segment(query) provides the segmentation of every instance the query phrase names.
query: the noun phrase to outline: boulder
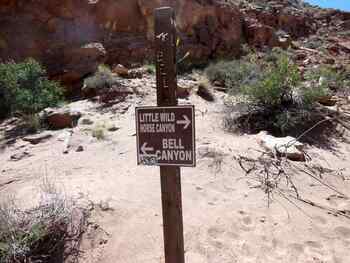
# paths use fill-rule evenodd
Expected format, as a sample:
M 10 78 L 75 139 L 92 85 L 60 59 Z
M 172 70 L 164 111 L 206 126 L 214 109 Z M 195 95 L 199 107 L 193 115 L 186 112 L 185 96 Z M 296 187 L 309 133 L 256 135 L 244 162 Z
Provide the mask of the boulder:
M 142 68 L 130 69 L 130 70 L 120 64 L 119 64 L 113 68 L 112 72 L 116 74 L 121 77 L 128 79 L 141 78 L 144 76 L 142 75 L 148 72 L 146 70 Z
M 264 131 L 261 131 L 257 136 L 257 140 L 260 145 L 266 150 L 277 156 L 281 157 L 285 157 L 293 161 L 298 161 L 302 162 L 307 161 L 303 149 L 304 145 L 296 140 L 296 138 L 290 136 L 277 138 L 271 135 Z
M 252 46 L 260 48 L 266 46 L 272 47 L 277 46 L 279 44 L 277 36 L 273 27 L 259 23 L 258 21 L 250 19 L 246 19 L 245 21 L 246 25 L 245 30 L 247 38 L 248 44 Z
M 286 37 L 279 37 L 278 40 L 278 45 L 283 49 L 287 49 L 289 48 L 291 43 L 291 39 Z
M 10 160 L 11 161 L 19 161 L 23 159 L 28 158 L 34 155 L 32 154 L 27 150 L 24 150 L 24 151 L 16 153 L 16 154 L 11 155 Z
M 30 143 L 35 145 L 47 140 L 51 138 L 52 136 L 52 134 L 48 132 L 43 132 L 43 133 L 27 136 L 23 138 L 23 141 L 30 142 Z
M 50 129 L 54 129 L 54 130 L 67 128 L 71 128 L 76 126 L 78 121 L 82 114 L 78 111 L 74 111 L 68 108 L 48 108 L 44 110 L 39 114 L 42 121 L 48 125 Z
M 190 88 L 186 88 L 179 85 L 177 87 L 177 97 L 179 98 L 183 98 L 181 99 L 187 98 L 189 97 L 191 93 L 191 89 Z
M 127 68 L 120 64 L 119 64 L 113 68 L 112 72 L 119 75 L 119 76 L 123 77 L 127 77 L 129 74 L 129 70 Z
M 338 45 L 344 50 L 349 53 L 350 53 L 350 41 L 346 41 L 344 42 L 339 42 Z
M 347 21 L 342 22 L 339 26 L 344 29 L 346 30 L 350 30 L 350 20 L 345 20 Z
M 110 87 L 106 87 L 106 88 L 98 92 L 99 101 L 102 103 L 107 103 L 114 100 L 119 99 L 124 100 L 128 95 L 133 94 L 133 89 L 129 87 L 122 85 L 115 84 Z
M 278 42 L 278 46 L 282 48 L 283 49 L 287 49 L 291 46 L 292 42 L 292 40 L 290 36 L 291 35 L 285 34 L 281 35 L 278 35 L 277 42 Z
M 63 57 L 62 61 L 63 73 L 56 77 L 66 86 L 70 87 L 77 82 L 81 82 L 85 75 L 96 73 L 99 65 L 104 63 L 106 60 L 106 51 L 101 43 L 90 43 L 90 44 L 84 45 L 80 47 L 70 47 L 66 48 L 63 52 Z
M 215 98 L 213 94 L 209 89 L 208 87 L 202 84 L 203 85 L 199 85 L 197 92 L 197 95 L 204 99 L 205 100 L 211 102 L 215 101 Z
M 81 145 L 80 145 L 76 148 L 76 152 L 83 152 L 84 151 L 84 147 Z
M 113 75 L 109 75 L 104 76 L 100 76 L 100 85 L 85 85 L 82 89 L 82 93 L 84 97 L 89 99 L 94 98 L 98 99 L 101 103 L 106 103 L 116 99 L 123 99 L 130 94 L 134 94 L 134 90 L 131 87 L 127 86 L 122 83 L 121 79 L 112 74 Z
M 82 120 L 81 118 L 80 124 L 83 125 L 91 125 L 95 122 L 88 118 L 83 118 Z

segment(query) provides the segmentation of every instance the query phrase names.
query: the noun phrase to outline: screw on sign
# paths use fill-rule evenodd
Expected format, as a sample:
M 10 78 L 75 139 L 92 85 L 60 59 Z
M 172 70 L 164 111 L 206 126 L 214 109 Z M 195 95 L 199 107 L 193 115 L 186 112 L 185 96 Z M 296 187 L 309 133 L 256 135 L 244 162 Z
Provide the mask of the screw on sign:
M 157 107 L 136 107 L 136 114 L 137 144 L 137 159 L 139 165 L 155 165 L 160 166 L 161 189 L 164 239 L 165 263 L 184 263 L 184 246 L 181 189 L 181 175 L 180 166 L 195 167 L 195 121 L 194 106 L 177 106 L 177 101 L 176 90 L 177 86 L 176 73 L 176 41 L 175 18 L 173 9 L 169 7 L 155 9 L 155 38 L 157 93 Z

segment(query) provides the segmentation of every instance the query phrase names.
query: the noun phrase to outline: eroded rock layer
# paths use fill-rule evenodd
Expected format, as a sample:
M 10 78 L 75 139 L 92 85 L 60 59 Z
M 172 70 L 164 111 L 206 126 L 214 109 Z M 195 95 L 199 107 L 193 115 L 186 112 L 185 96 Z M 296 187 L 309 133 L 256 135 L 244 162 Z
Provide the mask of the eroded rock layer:
M 289 1 L 258 1 L 262 6 L 243 1 L 203 0 L 0 0 L 0 59 L 4 61 L 9 60 L 19 61 L 29 57 L 34 57 L 40 61 L 46 66 L 51 77 L 60 80 L 67 86 L 78 85 L 83 77 L 95 71 L 98 64 L 107 63 L 112 65 L 121 64 L 127 66 L 151 59 L 153 55 L 152 45 L 153 39 L 153 9 L 162 6 L 172 6 L 176 11 L 176 22 L 181 40 L 181 50 L 183 54 L 189 51 L 191 63 L 201 63 L 217 57 L 234 57 L 240 55 L 242 43 L 247 43 L 251 46 L 257 47 L 268 46 L 280 46 L 284 48 L 289 46 L 292 38 L 302 37 L 316 31 L 321 25 L 317 21 L 326 21 L 330 14 L 315 13 L 306 9 L 297 0 Z M 337 12 L 331 16 L 342 14 Z M 313 19 L 318 15 L 319 19 Z

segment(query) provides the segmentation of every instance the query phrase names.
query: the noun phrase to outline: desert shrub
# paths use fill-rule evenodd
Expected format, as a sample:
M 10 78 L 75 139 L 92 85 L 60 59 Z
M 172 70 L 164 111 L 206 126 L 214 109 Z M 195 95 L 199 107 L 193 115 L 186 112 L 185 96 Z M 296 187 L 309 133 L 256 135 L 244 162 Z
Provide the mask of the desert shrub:
M 98 140 L 104 140 L 106 136 L 105 133 L 105 128 L 100 126 L 96 127 L 92 130 L 92 136 Z
M 269 64 L 255 81 L 248 83 L 242 83 L 240 90 L 242 94 L 246 96 L 250 102 L 254 104 L 272 107 L 280 105 L 285 103 L 289 103 L 293 101 L 293 92 L 294 88 L 298 86 L 300 82 L 299 72 L 295 64 L 284 54 L 280 54 L 276 59 L 276 62 Z
M 84 80 L 83 90 L 93 90 L 111 87 L 113 84 L 117 84 L 118 83 L 116 78 L 111 71 L 108 66 L 102 65 L 100 65 L 97 72 L 93 75 L 89 77 Z
M 266 51 L 266 52 L 263 57 L 263 62 L 261 63 L 277 63 L 281 58 L 282 57 L 288 57 L 292 56 L 292 53 L 289 52 L 289 50 L 283 50 L 283 49 L 279 47 L 275 47 L 270 50 Z
M 240 91 L 240 86 L 248 84 L 255 82 L 259 78 L 259 74 L 260 70 L 258 66 L 249 62 L 241 60 L 236 60 L 234 61 L 220 61 L 214 64 L 209 65 L 205 71 L 208 78 L 211 82 L 218 82 L 226 87 L 230 93 L 234 94 Z
M 301 101 L 303 104 L 305 108 L 309 108 L 313 106 L 314 103 L 320 99 L 320 98 L 325 97 L 330 95 L 330 90 L 324 85 L 316 85 L 318 86 L 302 87 L 300 90 L 301 97 Z
M 106 139 L 106 132 L 108 129 L 107 124 L 103 122 L 104 123 L 98 123 L 93 127 L 91 132 L 93 137 L 100 141 Z
M 327 89 L 329 90 L 336 91 L 341 89 L 348 84 L 348 77 L 346 71 L 341 71 L 334 69 L 329 66 L 318 66 L 307 71 L 305 75 L 306 80 L 308 80 L 314 88 L 320 87 L 323 89 Z
M 320 120 L 320 116 L 314 111 L 314 106 L 319 98 L 328 94 L 328 90 L 326 86 L 317 86 L 310 85 L 310 80 L 306 86 L 301 80 L 299 72 L 297 67 L 289 57 L 287 52 L 276 49 L 263 57 L 261 61 L 254 58 L 257 75 L 252 81 L 243 81 L 240 79 L 237 83 L 239 93 L 243 99 L 239 107 L 234 107 L 230 106 L 224 120 L 226 128 L 251 133 L 255 133 L 262 130 L 266 130 L 276 135 L 294 134 L 302 129 L 306 129 Z
M 10 63 L 0 63 L 0 115 L 4 117 L 11 113 L 18 112 L 26 114 L 33 114 L 47 107 L 56 106 L 62 99 L 62 89 L 56 82 L 52 81 L 47 78 L 45 69 L 36 61 L 33 59 L 28 59 L 20 63 L 8 62 Z
M 13 197 L 1 200 L 0 207 L 0 262 L 7 263 L 46 262 L 62 262 L 57 259 L 64 260 L 65 254 L 76 253 L 77 247 L 79 242 L 72 241 L 80 238 L 87 214 L 83 211 L 78 220 L 73 222 L 72 217 L 75 209 L 62 192 L 57 189 L 53 184 L 44 183 L 42 187 L 40 200 L 37 206 L 31 209 L 22 209 L 18 208 Z M 68 243 L 71 245 L 68 246 L 70 251 L 65 250 Z M 70 233 L 70 229 L 75 229 Z

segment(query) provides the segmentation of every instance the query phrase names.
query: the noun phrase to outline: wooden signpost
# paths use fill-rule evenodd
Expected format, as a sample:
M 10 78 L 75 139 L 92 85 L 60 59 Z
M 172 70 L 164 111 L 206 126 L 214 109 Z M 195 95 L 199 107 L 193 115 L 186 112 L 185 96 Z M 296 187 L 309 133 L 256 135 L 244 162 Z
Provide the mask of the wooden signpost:
M 155 9 L 155 39 L 156 61 L 157 93 L 157 107 L 136 107 L 137 148 L 138 160 L 138 164 L 143 165 L 155 165 L 160 166 L 161 187 L 163 218 L 164 244 L 165 256 L 165 263 L 184 263 L 184 249 L 183 226 L 182 207 L 180 166 L 195 166 L 195 127 L 194 106 L 177 106 L 177 97 L 176 92 L 177 88 L 176 51 L 176 40 L 175 17 L 173 9 L 169 7 Z

